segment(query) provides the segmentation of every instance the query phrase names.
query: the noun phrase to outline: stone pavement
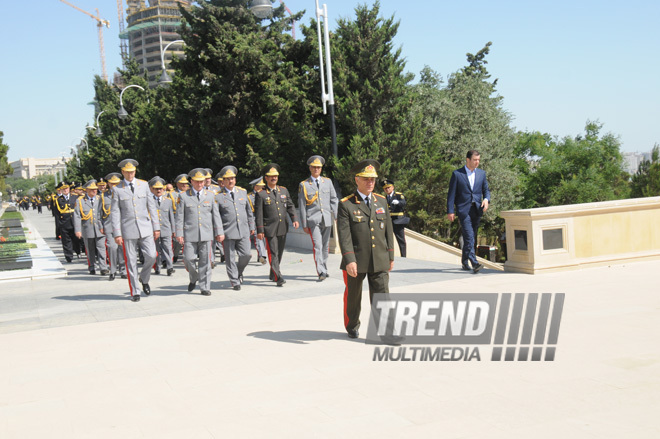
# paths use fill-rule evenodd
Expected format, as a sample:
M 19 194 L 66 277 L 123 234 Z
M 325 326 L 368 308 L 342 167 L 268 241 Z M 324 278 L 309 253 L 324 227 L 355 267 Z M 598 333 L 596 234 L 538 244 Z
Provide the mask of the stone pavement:
M 240 292 L 230 291 L 223 264 L 215 268 L 212 297 L 186 292 L 187 276 L 179 261 L 174 277 L 152 276 L 152 296 L 131 304 L 126 281 L 87 275 L 83 261 L 66 264 L 67 278 L 0 283 L 0 425 L 0 438 L 118 438 L 335 437 L 438 437 L 455 438 L 568 437 L 591 438 L 616 437 L 653 438 L 660 437 L 660 292 L 651 277 L 657 268 L 657 261 L 532 276 L 488 271 L 475 275 L 429 262 L 397 259 L 391 278 L 392 292 L 567 293 L 555 362 L 491 362 L 485 354 L 480 362 L 372 362 L 374 347 L 346 337 L 342 324 L 342 283 L 338 257 L 331 254 L 331 278 L 318 284 L 310 253 L 287 250 L 282 268 L 288 282 L 282 289 L 267 280 L 267 266 L 252 263 L 246 272 L 246 284 Z M 27 217 L 61 258 L 48 216 L 34 217 Z M 365 293 L 362 320 L 367 321 L 368 298 Z

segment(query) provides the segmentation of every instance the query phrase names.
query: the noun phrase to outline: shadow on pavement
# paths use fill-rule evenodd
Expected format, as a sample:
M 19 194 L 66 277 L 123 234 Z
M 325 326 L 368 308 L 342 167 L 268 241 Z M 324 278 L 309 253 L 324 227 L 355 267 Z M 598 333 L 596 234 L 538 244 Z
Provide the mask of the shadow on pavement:
M 53 299 L 59 300 L 78 301 L 82 301 L 105 300 L 127 300 L 128 296 L 124 294 L 88 294 L 86 295 L 58 296 L 51 298 Z
M 361 341 L 358 339 L 348 339 L 346 332 L 319 331 L 309 330 L 291 330 L 289 331 L 281 331 L 277 332 L 269 331 L 264 331 L 254 332 L 247 334 L 249 336 L 262 339 L 281 342 L 297 344 L 308 344 L 308 342 L 319 341 L 337 340 L 337 339 L 349 341 Z

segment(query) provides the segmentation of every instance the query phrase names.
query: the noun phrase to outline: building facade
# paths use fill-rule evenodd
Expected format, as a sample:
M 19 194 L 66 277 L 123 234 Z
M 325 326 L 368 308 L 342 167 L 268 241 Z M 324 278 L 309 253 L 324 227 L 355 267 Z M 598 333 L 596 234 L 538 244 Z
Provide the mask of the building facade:
M 156 87 L 162 71 L 161 51 L 170 43 L 181 39 L 179 32 L 181 24 L 181 15 L 179 9 L 179 5 L 187 8 L 191 6 L 191 1 L 181 0 L 155 0 L 151 1 L 139 0 L 127 0 L 127 26 L 124 32 L 120 33 L 120 38 L 128 40 L 129 56 L 137 61 L 143 74 L 146 70 L 150 87 Z M 175 43 L 170 46 L 164 55 L 165 65 L 168 70 L 168 74 L 172 75 L 173 71 L 168 68 L 173 55 L 183 57 L 183 43 Z
M 52 158 L 46 159 L 26 158 L 22 158 L 18 160 L 10 163 L 14 171 L 12 177 L 31 179 L 41 175 L 54 175 L 59 172 L 66 173 L 66 164 L 70 158 Z

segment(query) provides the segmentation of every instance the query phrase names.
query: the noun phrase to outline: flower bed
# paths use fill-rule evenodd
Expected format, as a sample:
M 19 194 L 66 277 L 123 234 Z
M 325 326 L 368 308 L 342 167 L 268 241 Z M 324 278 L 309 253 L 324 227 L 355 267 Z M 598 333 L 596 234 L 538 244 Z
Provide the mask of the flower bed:
M 20 222 L 22 218 L 21 214 L 13 209 L 9 207 L 0 220 L 0 271 L 23 269 L 31 269 L 33 264 L 30 252 L 30 248 L 35 248 L 36 244 L 27 243 L 24 230 Z

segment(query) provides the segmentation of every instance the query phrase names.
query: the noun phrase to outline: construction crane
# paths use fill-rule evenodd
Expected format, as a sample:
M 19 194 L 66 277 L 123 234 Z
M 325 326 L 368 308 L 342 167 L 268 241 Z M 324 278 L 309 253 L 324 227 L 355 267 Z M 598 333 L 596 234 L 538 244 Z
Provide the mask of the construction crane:
M 97 7 L 96 12 L 96 16 L 72 4 L 65 0 L 60 0 L 60 1 L 85 14 L 97 21 L 98 33 L 100 52 L 102 71 L 102 77 L 107 83 L 108 79 L 106 68 L 105 55 L 103 36 L 103 32 L 102 30 L 103 26 L 109 28 L 111 23 L 107 20 L 101 18 Z
M 119 29 L 119 33 L 121 34 L 125 31 L 124 21 L 123 0 L 117 0 L 118 17 Z M 125 67 L 128 60 L 128 47 L 127 43 L 125 39 L 120 38 L 120 49 L 123 66 Z

